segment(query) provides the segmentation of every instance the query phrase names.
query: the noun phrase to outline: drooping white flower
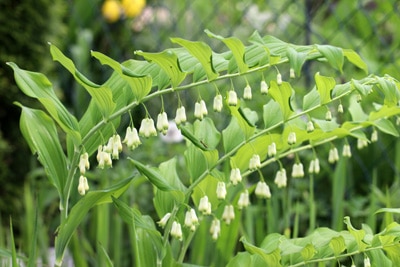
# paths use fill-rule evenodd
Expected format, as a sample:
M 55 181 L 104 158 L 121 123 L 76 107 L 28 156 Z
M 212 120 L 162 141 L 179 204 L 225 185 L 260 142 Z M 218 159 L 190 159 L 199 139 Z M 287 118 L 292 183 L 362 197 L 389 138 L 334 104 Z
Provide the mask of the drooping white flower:
M 128 148 L 132 150 L 139 146 L 141 143 L 138 133 L 136 129 L 136 128 L 128 126 L 126 130 L 126 134 L 124 139 L 123 142 L 124 143 L 126 144 Z
M 210 215 L 211 213 L 211 204 L 208 199 L 208 196 L 205 196 L 201 198 L 200 201 L 198 210 L 204 214 L 202 215 Z
M 86 152 L 84 153 L 80 156 L 79 166 L 78 164 L 79 168 L 81 174 L 85 174 L 86 170 L 90 168 L 90 164 L 88 159 L 89 157 L 87 152 Z
M 283 168 L 277 172 L 277 173 L 275 177 L 274 183 L 278 186 L 278 188 L 286 187 L 287 185 L 287 179 L 286 170 Z
M 365 257 L 364 260 L 364 267 L 371 267 L 371 265 L 369 257 Z
M 81 175 L 79 178 L 78 189 L 79 194 L 81 195 L 85 195 L 85 194 L 89 189 L 89 187 L 87 179 L 85 176 Z
M 178 108 L 176 112 L 175 123 L 178 125 L 187 121 L 186 112 L 185 113 L 185 108 L 186 107 L 182 106 Z
M 234 90 L 230 90 L 228 94 L 228 104 L 231 106 L 236 106 L 238 102 L 237 95 L 235 91 Z
M 214 98 L 213 103 L 213 110 L 217 112 L 221 112 L 221 111 L 223 107 L 223 102 L 222 95 L 218 93 Z
M 263 80 L 262 80 L 260 84 L 260 88 L 261 94 L 268 94 L 269 88 L 268 84 Z
M 122 150 L 122 145 L 120 137 L 118 134 L 115 134 L 112 138 L 112 158 L 115 159 L 119 159 L 119 154 Z
M 217 240 L 220 234 L 220 221 L 218 219 L 214 219 L 211 224 L 210 231 L 213 240 Z
M 280 85 L 282 84 L 282 76 L 279 72 L 277 75 L 277 84 Z
M 307 122 L 307 132 L 309 133 L 314 131 L 314 125 L 312 121 L 311 120 Z
M 201 106 L 199 102 L 197 102 L 195 103 L 194 114 L 195 118 L 202 120 L 203 119 L 203 115 L 201 111 Z
M 320 167 L 319 160 L 320 159 L 316 158 L 312 160 L 311 161 L 309 167 L 309 173 L 313 173 L 318 174 L 320 171 Z
M 243 97 L 244 99 L 251 100 L 252 98 L 252 91 L 250 85 L 247 84 L 245 88 L 244 87 L 244 92 Z
M 198 219 L 194 209 L 193 208 L 187 211 L 186 210 L 185 217 L 185 221 L 184 225 L 189 228 L 190 228 L 191 231 L 195 231 L 196 227 L 196 226 L 198 223 Z
M 255 170 L 259 168 L 261 168 L 260 157 L 258 154 L 253 154 L 253 155 L 249 162 L 249 170 Z
M 339 113 L 343 113 L 344 111 L 343 106 L 341 103 L 338 105 L 337 112 Z
M 233 185 L 237 185 L 238 183 L 242 181 L 242 177 L 240 171 L 240 169 L 238 168 L 234 168 L 231 170 L 230 177 L 230 181 L 231 181 Z
M 325 120 L 327 121 L 331 121 L 332 119 L 332 115 L 330 110 L 327 110 L 326 114 L 325 115 Z
M 295 76 L 295 72 L 293 68 L 290 68 L 290 77 L 291 79 L 295 78 L 296 74 Z
M 346 157 L 350 158 L 352 156 L 351 149 L 350 145 L 348 144 L 344 144 L 342 154 L 345 158 Z
M 158 131 L 164 135 L 167 133 L 169 126 L 169 122 L 167 117 L 167 113 L 165 112 L 161 112 L 163 113 L 159 113 L 157 119 L 157 124 L 156 126 Z
M 103 151 L 108 153 L 112 153 L 113 149 L 113 137 L 110 137 L 106 145 L 104 146 L 103 147 Z
M 374 129 L 371 134 L 371 142 L 377 142 L 378 140 L 378 133 L 376 129 Z
M 357 139 L 357 147 L 359 150 L 365 148 L 363 147 L 367 147 L 368 146 L 368 142 L 366 140 L 362 139 Z
M 268 146 L 268 156 L 271 157 L 275 156 L 277 152 L 276 145 L 276 144 L 277 143 L 273 142 L 269 145 Z
M 147 117 L 142 120 L 141 125 L 139 129 L 139 135 L 147 138 L 151 136 L 157 136 L 157 131 L 155 127 L 153 119 Z
M 208 112 L 206 104 L 204 100 L 200 100 L 200 109 L 203 116 L 209 115 L 208 114 Z
M 174 221 L 172 224 L 171 231 L 170 233 L 172 237 L 173 237 L 181 241 L 182 241 L 183 237 L 182 239 L 183 236 L 181 226 L 182 225 L 178 222 Z
M 338 161 L 339 159 L 339 155 L 338 151 L 336 147 L 332 147 L 329 152 L 328 161 L 328 162 L 332 164 Z
M 222 213 L 222 218 L 225 222 L 225 223 L 229 225 L 232 220 L 234 220 L 235 216 L 234 209 L 233 205 L 226 205 L 224 208 L 223 215 Z
M 102 169 L 105 167 L 112 167 L 112 162 L 111 155 L 110 153 L 105 151 L 106 146 L 99 146 L 98 149 L 97 158 L 98 162 L 98 166 L 101 170 Z
M 245 191 L 240 194 L 239 199 L 237 205 L 238 205 L 238 209 L 241 210 L 243 208 L 248 206 L 249 204 L 250 206 L 250 202 L 248 190 L 246 189 Z
M 217 198 L 222 200 L 225 199 L 225 198 L 227 194 L 226 186 L 224 182 L 218 182 L 217 187 L 216 194 L 217 192 Z
M 288 139 L 287 141 L 289 145 L 293 145 L 295 144 L 297 140 L 296 137 L 296 133 L 294 132 L 290 132 L 288 135 Z
M 269 186 L 263 181 L 259 181 L 256 186 L 255 193 L 256 196 L 262 198 L 271 198 L 271 194 Z
M 157 222 L 158 225 L 163 228 L 165 227 L 168 221 L 171 216 L 171 213 L 167 213 L 160 219 L 161 220 Z
M 302 163 L 300 162 L 298 162 L 294 164 L 292 170 L 292 177 L 295 178 L 300 178 L 304 177 L 304 168 Z

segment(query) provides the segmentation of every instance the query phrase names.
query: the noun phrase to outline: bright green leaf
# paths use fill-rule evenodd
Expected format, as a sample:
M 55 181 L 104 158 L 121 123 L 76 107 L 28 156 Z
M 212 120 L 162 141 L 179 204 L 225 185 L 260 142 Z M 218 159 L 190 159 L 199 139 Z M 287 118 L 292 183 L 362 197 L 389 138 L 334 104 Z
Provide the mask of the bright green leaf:
M 251 125 L 249 123 L 244 117 L 242 113 L 239 112 L 239 108 L 234 106 L 228 106 L 232 116 L 236 118 L 236 120 L 246 139 L 248 139 L 254 132 L 255 128 Z
M 282 266 L 280 262 L 281 258 L 281 252 L 279 248 L 275 249 L 272 253 L 268 253 L 263 249 L 255 246 L 251 244 L 243 237 L 241 240 L 246 250 L 247 251 L 252 254 L 256 254 L 260 256 L 263 260 L 265 262 L 266 266 L 275 266 L 277 267 Z
M 329 244 L 329 246 L 332 250 L 335 256 L 337 256 L 341 254 L 346 248 L 345 240 L 344 240 L 343 236 L 337 236 L 332 238 Z
M 179 38 L 171 38 L 171 41 L 180 45 L 186 48 L 194 57 L 198 59 L 206 73 L 209 81 L 211 81 L 218 77 L 218 73 L 216 73 L 212 64 L 212 51 L 211 49 L 206 43 L 202 42 L 194 42 Z
M 181 84 L 181 82 L 186 78 L 186 73 L 182 72 L 180 68 L 178 58 L 176 54 L 169 50 L 164 51 L 159 53 L 149 53 L 140 51 L 136 51 L 136 54 L 143 56 L 146 60 L 154 62 L 160 66 L 163 69 L 170 79 L 171 85 L 174 88 Z
M 290 100 L 292 93 L 293 90 L 289 82 L 284 82 L 280 85 L 277 84 L 273 79 L 270 83 L 269 93 L 272 98 L 278 103 L 281 108 L 284 120 L 288 119 L 291 114 L 292 114 L 292 110 Z
M 320 75 L 318 71 L 315 75 L 315 77 L 316 87 L 320 95 L 321 103 L 321 104 L 325 104 L 329 102 L 331 99 L 331 92 L 333 88 L 334 88 L 336 84 L 335 80 L 331 77 L 328 77 Z
M 131 158 L 129 158 L 130 160 L 135 166 L 142 175 L 146 176 L 151 183 L 159 189 L 163 191 L 169 191 L 177 189 L 176 187 L 169 183 L 165 179 L 160 172 L 160 171 L 155 168 L 152 168 L 145 165 Z
M 222 136 L 224 149 L 225 153 L 228 153 L 242 142 L 245 141 L 245 135 L 241 129 L 241 128 L 236 117 L 232 116 L 229 124 L 222 132 Z
M 358 247 L 358 250 L 362 252 L 363 251 L 367 248 L 368 244 L 366 244 L 363 240 L 366 234 L 364 229 L 359 230 L 355 229 L 352 225 L 350 219 L 351 218 L 347 216 L 344 218 L 344 222 L 347 226 L 347 228 L 351 235 L 354 237 Z
M 208 169 L 208 165 L 207 160 L 202 150 L 195 146 L 191 144 L 190 144 L 187 149 L 184 153 L 186 164 L 191 180 L 191 181 L 195 181 L 196 180 Z
M 353 64 L 359 68 L 365 71 L 366 74 L 368 74 L 368 67 L 367 65 L 355 51 L 350 49 L 343 49 L 344 56 Z
M 193 125 L 193 128 L 194 134 L 199 141 L 203 146 L 207 147 L 207 150 L 211 149 L 215 149 L 219 143 L 221 136 L 220 132 L 217 130 L 212 119 L 208 117 L 207 117 L 202 120 L 196 120 Z
M 283 122 L 283 114 L 279 104 L 276 102 L 272 100 L 271 99 L 268 103 L 263 106 L 263 114 L 264 124 L 265 128 L 269 128 L 278 125 Z
M 306 261 L 306 262 L 310 260 L 314 257 L 315 254 L 317 254 L 317 250 L 315 248 L 312 244 L 307 244 L 301 251 L 301 255 L 304 261 Z
M 317 88 L 314 88 L 304 96 L 303 101 L 303 110 L 307 110 L 317 106 L 321 103 L 321 100 L 319 92 L 315 89 Z
M 390 120 L 383 118 L 379 120 L 374 122 L 373 121 L 373 125 L 383 132 L 391 135 L 397 137 L 399 137 L 399 133 L 398 128 L 396 128 Z
M 301 71 L 301 69 L 305 62 L 307 58 L 307 53 L 303 52 L 299 52 L 294 49 L 293 47 L 289 46 L 288 45 L 287 52 L 287 57 L 289 58 L 289 62 L 292 69 L 293 68 L 297 77 L 300 77 Z
M 329 45 L 316 45 L 316 46 L 319 51 L 327 60 L 330 64 L 331 66 L 335 68 L 341 72 L 343 72 L 344 56 L 343 50 L 340 48 Z
M 39 73 L 26 71 L 21 69 L 14 63 L 8 63 L 8 65 L 12 67 L 14 71 L 14 76 L 17 84 L 24 93 L 30 97 L 38 99 L 43 105 L 52 117 L 60 126 L 63 130 L 73 138 L 75 145 L 80 145 L 81 137 L 79 131 L 79 126 L 76 118 L 71 114 L 68 111 L 64 105 L 60 101 L 56 95 L 51 83 L 43 74 Z
M 246 72 L 248 70 L 248 66 L 244 60 L 245 58 L 245 47 L 244 45 L 238 38 L 234 37 L 225 38 L 219 35 L 214 34 L 208 30 L 205 30 L 205 31 L 209 37 L 215 38 L 222 41 L 232 52 L 234 58 L 239 69 L 240 73 Z
M 384 97 L 384 104 L 390 107 L 393 106 L 397 106 L 398 103 L 400 99 L 400 93 L 394 82 L 382 77 L 377 77 L 377 81 L 378 83 L 376 87 L 377 87 L 379 91 L 383 93 Z

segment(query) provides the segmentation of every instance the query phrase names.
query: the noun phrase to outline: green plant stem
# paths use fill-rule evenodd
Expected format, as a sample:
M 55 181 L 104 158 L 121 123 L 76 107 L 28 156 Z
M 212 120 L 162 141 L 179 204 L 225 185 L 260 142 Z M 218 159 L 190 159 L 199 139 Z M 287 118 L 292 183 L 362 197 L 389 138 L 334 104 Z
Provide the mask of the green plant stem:
M 364 253 L 370 251 L 378 250 L 382 250 L 385 248 L 398 246 L 398 243 L 394 243 L 392 244 L 383 246 L 379 246 L 365 249 L 366 250 L 360 251 L 356 251 L 349 253 L 343 254 L 336 256 L 327 257 L 320 259 L 315 259 L 304 262 L 300 262 L 296 264 L 290 265 L 287 266 L 289 267 L 294 267 L 307 265 L 308 266 L 313 263 L 320 263 L 330 261 L 337 260 L 345 258 L 362 253 Z
M 193 238 L 195 233 L 195 231 L 190 231 L 188 236 L 185 240 L 180 252 L 178 259 L 178 264 L 182 264 L 186 253 Z
M 309 177 L 309 209 L 310 207 L 309 216 L 309 227 L 308 231 L 310 232 L 314 230 L 315 229 L 316 217 L 316 210 L 314 196 L 314 174 L 310 174 Z

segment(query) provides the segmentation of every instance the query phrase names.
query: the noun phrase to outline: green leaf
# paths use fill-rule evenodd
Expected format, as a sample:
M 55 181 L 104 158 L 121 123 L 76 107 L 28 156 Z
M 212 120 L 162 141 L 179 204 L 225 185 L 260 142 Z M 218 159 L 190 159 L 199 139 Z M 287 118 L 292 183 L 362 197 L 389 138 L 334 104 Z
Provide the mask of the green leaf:
M 100 250 L 99 254 L 101 255 L 101 258 L 106 260 L 107 261 L 103 262 L 104 266 L 111 267 L 113 267 L 114 266 L 112 261 L 109 256 L 106 250 L 106 248 L 104 248 L 104 247 L 100 242 L 99 244 Z
M 206 151 L 207 150 L 211 150 L 205 142 L 205 140 L 199 139 L 193 132 L 193 125 L 191 125 L 188 123 L 185 125 L 181 125 L 179 128 L 183 136 L 184 136 L 194 145 L 202 150 Z
M 330 64 L 331 66 L 335 68 L 341 72 L 343 72 L 344 56 L 343 50 L 340 48 L 329 45 L 316 45 L 316 46 L 318 50 L 327 60 Z
M 81 137 L 79 131 L 79 126 L 76 118 L 71 114 L 68 111 L 64 105 L 60 101 L 56 95 L 51 83 L 43 74 L 39 73 L 26 71 L 21 69 L 15 64 L 11 62 L 7 65 L 11 66 L 14 71 L 14 76 L 17 84 L 24 93 L 30 97 L 38 99 L 46 109 L 52 117 L 60 126 L 63 130 L 73 138 L 75 145 L 79 145 L 81 141 Z
M 255 128 L 251 125 L 249 123 L 246 118 L 245 118 L 241 112 L 239 112 L 239 107 L 232 106 L 228 106 L 232 116 L 236 118 L 236 120 L 246 139 L 247 140 L 254 132 Z
M 310 260 L 314 257 L 315 254 L 317 254 L 317 250 L 315 248 L 312 244 L 307 244 L 301 251 L 301 255 L 304 261 L 306 261 L 306 262 Z
M 90 191 L 73 206 L 67 218 L 61 224 L 58 229 L 58 233 L 55 240 L 56 254 L 56 264 L 61 266 L 65 251 L 68 244 L 74 232 L 78 226 L 87 215 L 90 209 L 96 205 L 107 203 L 112 201 L 111 197 L 119 197 L 122 193 L 126 191 L 130 184 L 133 178 L 128 178 L 114 185 L 107 189 L 103 190 L 94 191 Z
M 170 50 L 166 50 L 159 53 L 152 53 L 137 51 L 135 53 L 144 57 L 146 60 L 154 62 L 160 66 L 168 76 L 170 80 L 171 86 L 174 88 L 180 85 L 185 78 L 187 73 L 182 72 L 181 67 L 180 69 L 178 58 L 176 54 Z
M 215 38 L 222 41 L 232 52 L 234 58 L 239 69 L 240 73 L 246 72 L 249 69 L 247 64 L 246 64 L 244 60 L 245 58 L 245 47 L 243 43 L 237 38 L 235 37 L 231 37 L 225 38 L 219 35 L 217 35 L 213 33 L 208 30 L 205 30 L 206 34 L 210 37 Z
M 163 191 L 165 191 L 176 190 L 177 188 L 173 186 L 174 185 L 168 183 L 158 170 L 154 168 L 148 167 L 137 161 L 131 158 L 129 158 L 130 160 L 135 166 L 142 175 L 146 176 L 151 183 L 159 189 Z
M 252 263 L 252 259 L 250 254 L 246 252 L 239 252 L 230 260 L 226 266 L 227 267 L 247 266 L 252 266 L 251 263 Z
M 344 56 L 353 64 L 359 68 L 365 71 L 366 74 L 368 74 L 368 67 L 367 65 L 355 51 L 350 49 L 343 49 Z
M 390 120 L 383 118 L 379 120 L 374 122 L 373 121 L 373 125 L 383 132 L 391 135 L 397 137 L 399 137 L 399 133 L 398 128 L 396 128 Z
M 311 91 L 306 94 L 303 99 L 303 110 L 307 110 L 317 106 L 321 103 L 321 100 L 319 92 L 317 91 L 315 87 L 311 90 Z
M 320 75 L 318 71 L 315 75 L 315 77 L 316 87 L 320 95 L 321 103 L 321 104 L 325 104 L 329 102 L 331 99 L 331 92 L 333 88 L 334 88 L 336 84 L 335 80 L 331 77 L 328 77 Z
M 115 102 L 114 104 L 112 93 L 110 89 L 106 87 L 97 85 L 89 80 L 82 74 L 77 70 L 74 64 L 71 59 L 67 58 L 56 46 L 50 44 L 50 51 L 54 60 L 57 61 L 67 69 L 74 77 L 77 82 L 86 89 L 91 96 L 94 100 L 103 117 L 107 118 L 113 112 L 115 108 Z
M 329 241 L 329 246 L 332 250 L 334 254 L 336 257 L 340 255 L 346 248 L 345 240 L 344 240 L 343 236 L 338 236 L 333 238 L 332 238 L 330 242 Z
M 221 136 L 220 132 L 217 130 L 212 119 L 208 117 L 207 117 L 202 120 L 196 120 L 193 125 L 193 128 L 194 134 L 198 140 L 202 143 L 203 146 L 207 147 L 207 150 L 211 150 L 216 148 L 219 143 Z
M 173 191 L 168 191 L 156 190 L 154 198 L 154 206 L 160 218 L 164 215 L 169 212 L 173 209 L 174 205 L 178 205 L 179 203 L 183 202 L 184 198 L 184 192 L 186 191 L 186 187 L 182 183 L 180 179 L 176 169 L 176 164 L 177 160 L 175 156 L 174 158 L 160 164 L 159 169 L 161 174 L 167 182 L 169 184 L 178 189 L 179 190 Z
M 399 90 L 394 82 L 387 79 L 381 77 L 377 77 L 377 86 L 376 86 L 381 93 L 383 93 L 384 97 L 384 104 L 390 107 L 392 106 L 396 106 L 400 99 L 400 94 Z
M 101 62 L 101 63 L 109 66 L 117 72 L 129 85 L 134 96 L 137 101 L 139 101 L 149 93 L 151 89 L 152 85 L 152 78 L 149 76 L 143 76 L 143 74 L 137 74 L 129 68 L 122 64 L 121 64 L 114 60 L 99 52 L 92 51 L 91 54 Z M 124 63 L 129 64 L 130 63 Z
M 56 187 L 61 199 L 63 199 L 63 193 L 66 181 L 67 173 L 67 161 L 60 143 L 57 133 L 57 129 L 53 120 L 44 112 L 40 110 L 32 109 L 25 107 L 20 104 L 18 104 L 22 109 L 20 121 L 20 129 L 32 152 L 33 153 L 37 153 L 39 161 L 44 167 L 47 175 L 52 185 Z
M 344 222 L 347 226 L 347 228 L 351 235 L 354 237 L 358 247 L 358 250 L 362 252 L 363 251 L 367 248 L 368 244 L 366 244 L 363 240 L 366 235 L 365 231 L 364 229 L 358 230 L 353 227 L 350 220 L 350 217 L 346 216 L 344 219 Z
M 276 102 L 272 100 L 271 99 L 268 103 L 263 106 L 263 114 L 264 124 L 265 128 L 269 128 L 278 125 L 283 122 L 283 114 L 279 104 Z
M 196 180 L 208 169 L 208 165 L 207 160 L 202 150 L 201 150 L 197 147 L 191 144 L 189 144 L 187 149 L 184 153 L 186 165 L 192 182 Z
M 291 114 L 292 114 L 292 110 L 290 100 L 292 93 L 292 88 L 289 82 L 284 82 L 280 85 L 277 84 L 273 79 L 270 83 L 270 87 L 269 92 L 270 96 L 278 103 L 281 109 L 283 116 L 284 120 L 288 119 Z
M 10 218 L 10 228 L 11 250 L 11 259 L 12 265 L 13 267 L 17 267 L 18 265 L 17 260 L 17 256 L 15 243 L 14 236 L 14 231 L 13 229 L 11 215 Z
M 281 258 L 280 252 L 281 253 L 280 249 L 278 248 L 273 251 L 269 253 L 268 253 L 263 249 L 255 246 L 251 244 L 243 237 L 241 240 L 245 248 L 249 253 L 254 254 L 261 256 L 267 267 L 268 266 L 278 266 L 276 267 L 282 266 L 280 262 Z
M 206 43 L 202 42 L 194 42 L 179 38 L 171 38 L 171 41 L 180 45 L 184 47 L 188 50 L 190 54 L 197 58 L 200 63 L 205 71 L 207 75 L 208 80 L 211 81 L 217 78 L 218 77 L 218 73 L 216 73 L 212 64 L 212 51 L 211 49 Z
M 376 214 L 377 213 L 383 213 L 383 212 L 387 213 L 391 213 L 400 214 L 400 208 L 382 208 L 378 210 L 374 213 Z
M 301 69 L 305 62 L 307 58 L 307 53 L 303 52 L 299 52 L 294 49 L 293 47 L 289 46 L 288 45 L 287 52 L 287 57 L 289 58 L 289 62 L 292 69 L 293 68 L 297 77 L 300 77 L 301 71 Z
M 232 116 L 229 124 L 222 132 L 222 136 L 224 149 L 225 153 L 228 153 L 237 146 L 244 141 L 245 141 L 245 135 L 243 131 L 242 131 L 237 118 L 233 116 Z

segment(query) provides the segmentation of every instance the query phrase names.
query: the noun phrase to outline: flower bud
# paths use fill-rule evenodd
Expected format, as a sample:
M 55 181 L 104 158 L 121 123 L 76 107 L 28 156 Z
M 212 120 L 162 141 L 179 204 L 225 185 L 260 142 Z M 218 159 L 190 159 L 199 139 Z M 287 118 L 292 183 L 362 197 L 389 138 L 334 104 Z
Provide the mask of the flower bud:
M 314 158 L 316 159 L 311 160 L 309 168 L 309 173 L 313 173 L 318 174 L 320 171 L 319 159 L 318 158 Z
M 271 194 L 269 186 L 263 181 L 259 181 L 256 186 L 255 193 L 256 196 L 262 198 L 271 198 Z
M 234 90 L 230 90 L 228 94 L 228 104 L 231 106 L 236 106 L 238 102 L 237 95 L 235 91 Z
M 171 231 L 170 233 L 172 237 L 173 237 L 179 240 L 180 241 L 182 241 L 182 235 L 183 237 L 181 226 L 181 224 L 175 221 L 172 224 Z
M 242 181 L 241 172 L 240 174 L 240 170 L 239 168 L 235 168 L 231 170 L 230 177 L 230 181 L 231 181 L 233 185 L 237 185 L 238 183 Z
M 286 170 L 283 168 L 277 172 L 274 182 L 278 187 L 279 188 L 286 187 L 287 185 L 287 181 Z
M 178 108 L 176 112 L 175 123 L 178 125 L 187 121 L 186 115 L 185 108 L 186 107 L 182 106 Z
M 268 84 L 263 80 L 262 80 L 260 85 L 261 89 L 260 88 L 261 94 L 268 94 L 269 88 Z
M 115 134 L 112 138 L 112 158 L 115 159 L 119 159 L 119 154 L 122 150 L 122 145 L 120 137 L 118 134 Z
M 243 98 L 249 100 L 253 99 L 252 98 L 252 93 L 250 85 L 246 85 L 246 87 L 244 89 L 244 93 Z
M 211 203 L 209 201 L 207 196 L 205 196 L 201 198 L 200 201 L 198 210 L 204 214 L 202 215 L 210 215 L 211 213 Z
M 247 189 L 242 193 L 240 194 L 239 199 L 237 205 L 238 205 L 238 209 L 241 210 L 243 208 L 248 206 L 249 204 L 250 206 L 249 194 Z
M 325 115 L 325 120 L 327 121 L 331 121 L 332 119 L 332 115 L 330 110 L 328 110 Z
M 253 155 L 249 162 L 249 170 L 255 170 L 259 168 L 261 168 L 260 157 L 258 154 L 253 154 Z
M 83 153 L 80 157 L 79 166 L 80 172 L 81 174 L 85 174 L 86 170 L 90 168 L 90 164 L 88 159 L 89 157 L 87 152 L 85 153 Z
M 225 223 L 229 225 L 232 220 L 234 220 L 235 216 L 234 209 L 233 205 L 226 205 L 224 208 L 223 215 L 222 213 L 222 218 L 225 222 Z
M 195 105 L 194 114 L 195 118 L 202 120 L 203 119 L 203 115 L 201 111 L 201 106 L 199 102 L 196 102 Z
M 346 157 L 350 158 L 352 156 L 351 149 L 350 145 L 348 144 L 344 144 L 342 154 L 345 158 Z
M 365 257 L 364 260 L 364 267 L 371 267 L 371 265 L 369 257 Z
M 339 160 L 339 156 L 338 151 L 336 147 L 332 147 L 329 152 L 328 162 L 332 164 L 338 161 Z
M 295 72 L 293 68 L 290 68 L 290 78 L 294 79 L 295 77 Z
M 222 200 L 225 199 L 226 195 L 227 195 L 226 186 L 224 182 L 218 182 L 217 187 L 216 194 L 217 192 L 217 198 Z
M 344 112 L 343 105 L 341 104 L 339 104 L 337 110 L 338 113 L 343 113 Z
M 221 111 L 223 107 L 222 95 L 221 94 L 217 94 L 214 98 L 213 105 L 213 110 L 217 112 L 221 112 Z
M 375 129 L 372 131 L 371 138 L 371 142 L 377 142 L 378 140 L 378 133 Z
M 171 215 L 171 213 L 167 213 L 160 219 L 161 220 L 156 223 L 163 228 L 165 227 Z
M 79 178 L 78 189 L 79 194 L 81 195 L 85 195 L 86 191 L 90 190 L 89 189 L 89 187 L 87 179 L 85 176 L 81 175 Z
M 277 84 L 280 85 L 282 84 L 282 76 L 279 72 L 277 75 Z
M 210 232 L 212 236 L 213 240 L 217 240 L 220 234 L 220 221 L 218 219 L 214 219 L 211 224 L 210 231 Z
M 359 150 L 365 148 L 363 147 L 367 147 L 368 146 L 368 142 L 366 140 L 362 139 L 357 139 L 357 147 Z
M 277 143 L 273 142 L 269 145 L 268 146 L 268 156 L 271 157 L 275 156 L 277 152 L 276 148 L 276 144 Z
M 167 132 L 169 127 L 169 122 L 167 117 L 167 113 L 165 112 L 161 112 L 163 113 L 158 114 L 157 120 L 157 124 L 156 126 L 158 131 L 164 135 L 166 135 Z
M 185 216 L 185 226 L 189 228 L 190 228 L 191 231 L 195 231 L 196 227 L 196 226 L 198 223 L 198 219 L 197 217 L 194 209 L 190 209 L 192 210 L 186 211 Z
M 314 131 L 314 125 L 312 121 L 308 121 L 307 124 L 307 132 L 309 133 Z
M 289 145 L 293 145 L 295 144 L 297 140 L 296 139 L 296 133 L 294 132 L 290 132 L 288 136 L 288 141 L 287 141 Z

